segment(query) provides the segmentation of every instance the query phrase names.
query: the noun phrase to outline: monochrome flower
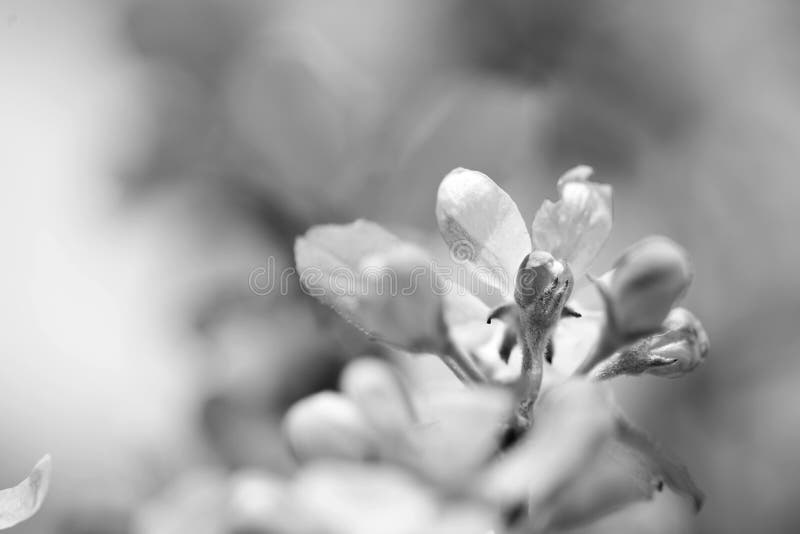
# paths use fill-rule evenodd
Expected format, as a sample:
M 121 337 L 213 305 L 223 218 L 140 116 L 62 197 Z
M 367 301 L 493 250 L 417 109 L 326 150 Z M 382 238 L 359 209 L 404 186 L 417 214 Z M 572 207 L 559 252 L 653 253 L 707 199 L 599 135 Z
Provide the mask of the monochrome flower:
M 407 352 L 436 354 L 464 384 L 421 394 L 386 363 L 369 359 L 352 361 L 342 375 L 339 392 L 322 392 L 300 402 L 288 412 L 284 425 L 287 439 L 298 460 L 309 467 L 319 462 L 350 461 L 390 465 L 407 473 L 430 494 L 435 517 L 455 501 L 490 521 L 495 532 L 530 531 L 543 532 L 588 522 L 637 500 L 647 499 L 665 486 L 689 497 L 698 510 L 704 497 L 685 469 L 624 417 L 599 381 L 622 374 L 649 374 L 674 377 L 692 370 L 705 358 L 709 344 L 701 323 L 688 311 L 674 307 L 689 285 L 691 273 L 686 252 L 666 238 L 648 238 L 628 249 L 608 273 L 594 279 L 586 271 L 607 239 L 612 226 L 612 187 L 590 181 L 591 168 L 579 165 L 558 180 L 559 201 L 545 201 L 533 218 L 530 233 L 512 198 L 484 173 L 456 168 L 444 178 L 437 192 L 436 220 L 451 257 L 469 276 L 441 277 L 427 253 L 369 221 L 314 227 L 296 241 L 296 259 L 305 288 L 375 339 Z M 386 295 L 365 271 L 377 266 L 414 290 Z M 336 277 L 344 274 L 357 291 L 343 292 Z M 599 295 L 600 309 L 588 305 L 587 291 Z M 595 285 L 580 284 L 585 274 Z M 408 532 L 426 531 L 416 524 Z

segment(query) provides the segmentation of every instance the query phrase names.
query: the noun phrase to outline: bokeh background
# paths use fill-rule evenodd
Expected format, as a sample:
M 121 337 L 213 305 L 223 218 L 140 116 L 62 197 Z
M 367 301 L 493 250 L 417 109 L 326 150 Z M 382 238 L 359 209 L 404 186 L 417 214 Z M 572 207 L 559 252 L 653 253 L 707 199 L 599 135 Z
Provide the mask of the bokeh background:
M 800 328 L 800 181 L 800 4 L 791 1 L 715 0 L 666 2 L 522 0 L 370 0 L 88 0 L 82 1 L 0 0 L 0 239 L 2 254 L 0 277 L 0 487 L 15 484 L 42 453 L 52 452 L 56 468 L 49 498 L 40 514 L 15 530 L 22 533 L 94 534 L 143 532 L 136 517 L 180 480 L 212 480 L 230 469 L 257 467 L 284 474 L 292 468 L 276 430 L 282 412 L 294 399 L 335 384 L 337 369 L 351 356 L 378 351 L 298 291 L 262 296 L 250 291 L 250 274 L 273 257 L 278 268 L 292 265 L 292 239 L 312 224 L 370 218 L 425 243 L 435 242 L 434 198 L 439 180 L 454 166 L 484 170 L 511 193 L 529 220 L 543 199 L 556 197 L 555 180 L 567 167 L 584 162 L 615 187 L 615 230 L 594 268 L 602 273 L 625 246 L 653 232 L 670 236 L 690 250 L 697 272 L 687 303 L 705 323 L 713 345 L 708 363 L 688 378 L 623 380 L 618 386 L 621 402 L 634 418 L 686 462 L 709 497 L 698 519 L 683 518 L 666 495 L 610 520 L 638 532 L 790 532 L 800 530 Z

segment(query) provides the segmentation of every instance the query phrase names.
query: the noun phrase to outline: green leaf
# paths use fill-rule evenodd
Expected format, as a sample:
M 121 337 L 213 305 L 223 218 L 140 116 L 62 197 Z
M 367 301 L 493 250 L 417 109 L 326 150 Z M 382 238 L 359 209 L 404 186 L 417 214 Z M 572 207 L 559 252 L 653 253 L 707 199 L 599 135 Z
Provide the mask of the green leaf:
M 45 455 L 34 467 L 29 476 L 17 485 L 11 488 L 0 490 L 0 529 L 8 529 L 33 516 L 40 508 L 48 491 L 51 474 L 51 455 Z

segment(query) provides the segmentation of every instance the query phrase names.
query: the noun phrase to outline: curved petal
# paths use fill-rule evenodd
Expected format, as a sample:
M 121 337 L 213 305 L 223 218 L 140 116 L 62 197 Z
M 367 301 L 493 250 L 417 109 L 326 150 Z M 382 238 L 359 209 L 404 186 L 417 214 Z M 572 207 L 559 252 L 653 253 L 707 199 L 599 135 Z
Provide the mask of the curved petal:
M 703 496 L 684 466 L 668 457 L 653 442 L 645 441 L 643 445 L 629 443 L 618 436 L 608 442 L 593 463 L 561 496 L 552 513 L 551 526 L 557 530 L 573 528 L 601 518 L 636 502 L 649 500 L 666 485 L 678 494 L 690 497 L 696 510 L 702 504 Z
M 549 251 L 556 258 L 566 260 L 569 264 L 576 280 L 580 280 L 608 237 L 612 226 L 612 189 L 610 185 L 596 183 L 588 180 L 593 171 L 589 166 L 578 166 L 564 174 L 558 181 L 558 187 L 561 199 L 557 202 L 546 200 L 539 209 L 532 224 L 532 240 L 533 248 Z
M 467 267 L 467 287 L 476 289 L 475 293 L 491 307 L 509 301 L 513 294 L 515 277 L 520 262 L 530 251 L 530 240 L 525 223 L 515 203 L 506 192 L 487 176 L 479 172 L 461 168 L 457 168 L 449 173 L 440 184 L 437 198 L 436 215 L 439 229 L 455 261 Z
M 431 259 L 426 252 L 415 245 L 401 240 L 377 224 L 362 219 L 349 224 L 314 226 L 303 236 L 297 238 L 295 244 L 295 258 L 303 288 L 308 293 L 334 308 L 337 312 L 372 338 L 411 352 L 436 352 L 441 344 L 441 295 L 445 287 L 436 273 Z
M 29 476 L 17 485 L 11 488 L 0 490 L 0 530 L 9 528 L 31 517 L 39 510 L 48 491 L 51 471 L 51 460 L 50 455 L 45 455 L 34 467 Z

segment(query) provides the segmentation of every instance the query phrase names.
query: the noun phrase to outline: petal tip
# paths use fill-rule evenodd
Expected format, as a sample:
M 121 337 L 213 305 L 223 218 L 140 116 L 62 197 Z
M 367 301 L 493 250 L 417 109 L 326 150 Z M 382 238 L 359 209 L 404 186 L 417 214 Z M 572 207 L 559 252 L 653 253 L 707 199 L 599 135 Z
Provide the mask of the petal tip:
M 586 181 L 594 174 L 594 170 L 591 166 L 585 165 L 579 165 L 572 168 L 565 172 L 558 180 L 558 187 L 568 182 L 581 181 Z

